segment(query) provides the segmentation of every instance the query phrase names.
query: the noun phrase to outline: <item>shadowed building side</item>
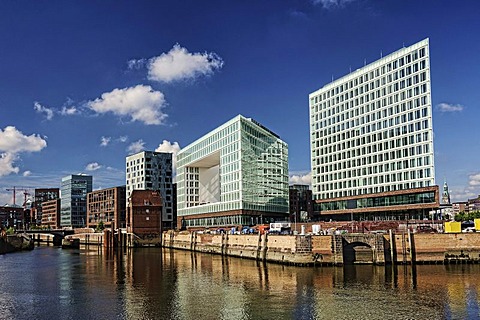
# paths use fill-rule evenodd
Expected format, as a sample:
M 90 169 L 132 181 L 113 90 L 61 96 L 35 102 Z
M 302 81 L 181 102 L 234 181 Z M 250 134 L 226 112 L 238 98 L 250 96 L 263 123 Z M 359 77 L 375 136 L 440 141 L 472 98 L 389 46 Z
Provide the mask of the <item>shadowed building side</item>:
M 133 233 L 141 238 L 150 238 L 159 237 L 162 231 L 162 219 L 161 221 L 163 207 L 162 206 L 162 199 L 160 194 L 158 191 L 146 190 L 133 190 L 130 196 L 129 200 L 127 218 L 127 233 Z

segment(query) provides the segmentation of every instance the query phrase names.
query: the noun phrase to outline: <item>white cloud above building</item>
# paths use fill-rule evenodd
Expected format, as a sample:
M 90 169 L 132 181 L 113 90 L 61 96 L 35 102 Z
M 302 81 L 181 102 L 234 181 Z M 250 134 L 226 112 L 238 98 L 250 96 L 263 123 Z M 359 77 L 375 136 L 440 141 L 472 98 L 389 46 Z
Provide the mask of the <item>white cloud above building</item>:
M 128 153 L 129 154 L 134 154 L 142 151 L 145 150 L 145 142 L 141 139 L 139 140 L 134 142 L 129 145 L 126 150 Z
M 162 92 L 153 90 L 151 86 L 141 85 L 120 89 L 115 89 L 110 92 L 103 93 L 101 97 L 87 103 L 88 107 L 95 112 L 99 114 L 112 113 L 117 116 L 124 117 L 129 117 L 133 121 L 137 121 L 142 122 L 147 125 L 162 125 L 166 119 L 168 115 L 161 110 L 166 106 L 166 102 Z
M 10 174 L 19 172 L 19 167 L 15 166 L 15 162 L 20 159 L 19 154 L 23 153 L 38 152 L 45 148 L 48 145 L 45 139 L 36 134 L 33 134 L 29 136 L 25 135 L 13 126 L 7 126 L 4 130 L 0 129 L 0 176 L 5 176 Z
M 169 52 L 163 53 L 159 56 L 148 59 L 130 60 L 127 65 L 131 69 L 139 69 L 145 65 L 147 67 L 149 80 L 167 83 L 192 79 L 195 79 L 202 76 L 208 76 L 212 74 L 223 67 L 224 63 L 223 59 L 213 52 L 207 53 L 208 52 L 201 53 L 199 52 L 191 53 L 185 48 L 176 43 Z

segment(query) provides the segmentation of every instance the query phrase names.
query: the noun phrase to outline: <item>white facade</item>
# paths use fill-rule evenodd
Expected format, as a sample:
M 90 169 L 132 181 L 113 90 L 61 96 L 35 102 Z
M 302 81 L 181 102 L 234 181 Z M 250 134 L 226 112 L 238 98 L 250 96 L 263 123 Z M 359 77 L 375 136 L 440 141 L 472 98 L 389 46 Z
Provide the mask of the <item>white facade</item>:
M 143 151 L 126 157 L 126 186 L 127 208 L 130 196 L 133 190 L 156 190 L 160 192 L 162 198 L 163 212 L 162 221 L 170 225 L 173 221 L 174 217 L 173 208 L 173 192 L 172 169 L 172 154 L 159 152 Z
M 434 161 L 429 50 L 429 43 L 427 38 L 409 47 L 401 49 L 345 76 L 325 86 L 309 95 L 312 181 L 312 191 L 315 199 L 326 199 L 425 187 L 434 185 Z

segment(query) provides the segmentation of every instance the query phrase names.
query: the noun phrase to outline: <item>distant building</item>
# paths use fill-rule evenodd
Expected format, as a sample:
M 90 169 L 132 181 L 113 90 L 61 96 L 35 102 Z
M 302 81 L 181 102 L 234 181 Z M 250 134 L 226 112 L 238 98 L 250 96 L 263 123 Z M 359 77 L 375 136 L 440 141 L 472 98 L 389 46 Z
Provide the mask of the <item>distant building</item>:
M 476 198 L 472 199 L 468 199 L 468 212 L 480 211 L 480 195 Z
M 60 188 L 36 188 L 34 195 L 34 200 L 32 204 L 31 213 L 32 214 L 31 221 L 32 224 L 38 224 L 36 225 L 42 224 L 43 214 L 43 203 L 47 201 L 58 199 L 60 198 Z
M 52 229 L 60 229 L 60 225 L 61 199 L 53 199 L 55 200 L 42 201 L 42 214 L 41 225 L 49 227 Z
M 454 216 L 460 213 L 468 211 L 468 203 L 466 202 L 454 202 L 456 203 L 452 203 L 452 207 L 454 215 Z
M 126 227 L 126 190 L 125 186 L 116 187 L 98 190 L 93 191 L 87 194 L 87 227 L 96 228 L 100 222 L 103 223 L 104 228 L 112 228 L 117 229 Z
M 148 151 L 143 151 L 126 157 L 126 182 L 127 202 L 134 190 L 158 190 L 162 198 L 163 206 L 162 220 L 163 228 L 172 228 L 175 217 L 174 206 L 173 181 L 172 158 L 172 154 L 168 153 Z
M 87 194 L 92 191 L 93 178 L 89 175 L 80 174 L 76 175 L 70 175 L 62 178 L 61 193 L 61 206 L 60 227 L 69 227 L 78 228 L 85 227 L 87 223 Z
M 376 220 L 381 219 L 429 218 L 430 211 L 439 207 L 438 186 L 435 185 L 431 90 L 430 77 L 429 41 L 426 39 L 388 55 L 326 85 L 309 95 L 312 180 L 312 190 L 314 198 L 321 207 L 321 216 L 327 219 L 345 220 L 356 219 Z
M 0 206 L 0 220 L 1 226 L 8 228 L 10 227 L 15 228 L 19 228 L 23 227 L 24 215 L 24 208 L 17 205 L 7 205 L 3 206 Z
M 177 155 L 177 200 L 178 212 L 177 227 L 196 228 L 250 225 L 288 219 L 288 146 L 277 135 L 254 120 L 239 115 L 182 149 Z
M 162 231 L 161 224 L 162 226 L 162 199 L 160 194 L 158 191 L 146 190 L 133 190 L 128 201 L 127 226 L 127 232 L 132 233 L 142 238 L 149 237 L 158 237 Z
M 290 217 L 291 222 L 314 221 L 318 218 L 318 214 L 316 217 L 314 214 L 314 203 L 309 185 L 303 185 L 295 184 L 289 186 L 289 195 Z

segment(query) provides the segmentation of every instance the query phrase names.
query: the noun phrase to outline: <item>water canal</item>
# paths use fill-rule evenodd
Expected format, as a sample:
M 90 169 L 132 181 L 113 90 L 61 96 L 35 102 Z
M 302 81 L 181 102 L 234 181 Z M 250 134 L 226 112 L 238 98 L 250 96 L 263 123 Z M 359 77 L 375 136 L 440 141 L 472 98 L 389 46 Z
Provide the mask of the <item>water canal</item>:
M 357 266 L 308 268 L 270 264 L 264 265 L 251 260 L 156 248 L 135 249 L 124 253 L 108 254 L 97 250 L 64 250 L 52 247 L 37 247 L 32 251 L 0 255 L 0 319 L 233 319 L 480 319 L 479 301 L 480 265 L 431 265 L 384 267 L 367 265 Z

